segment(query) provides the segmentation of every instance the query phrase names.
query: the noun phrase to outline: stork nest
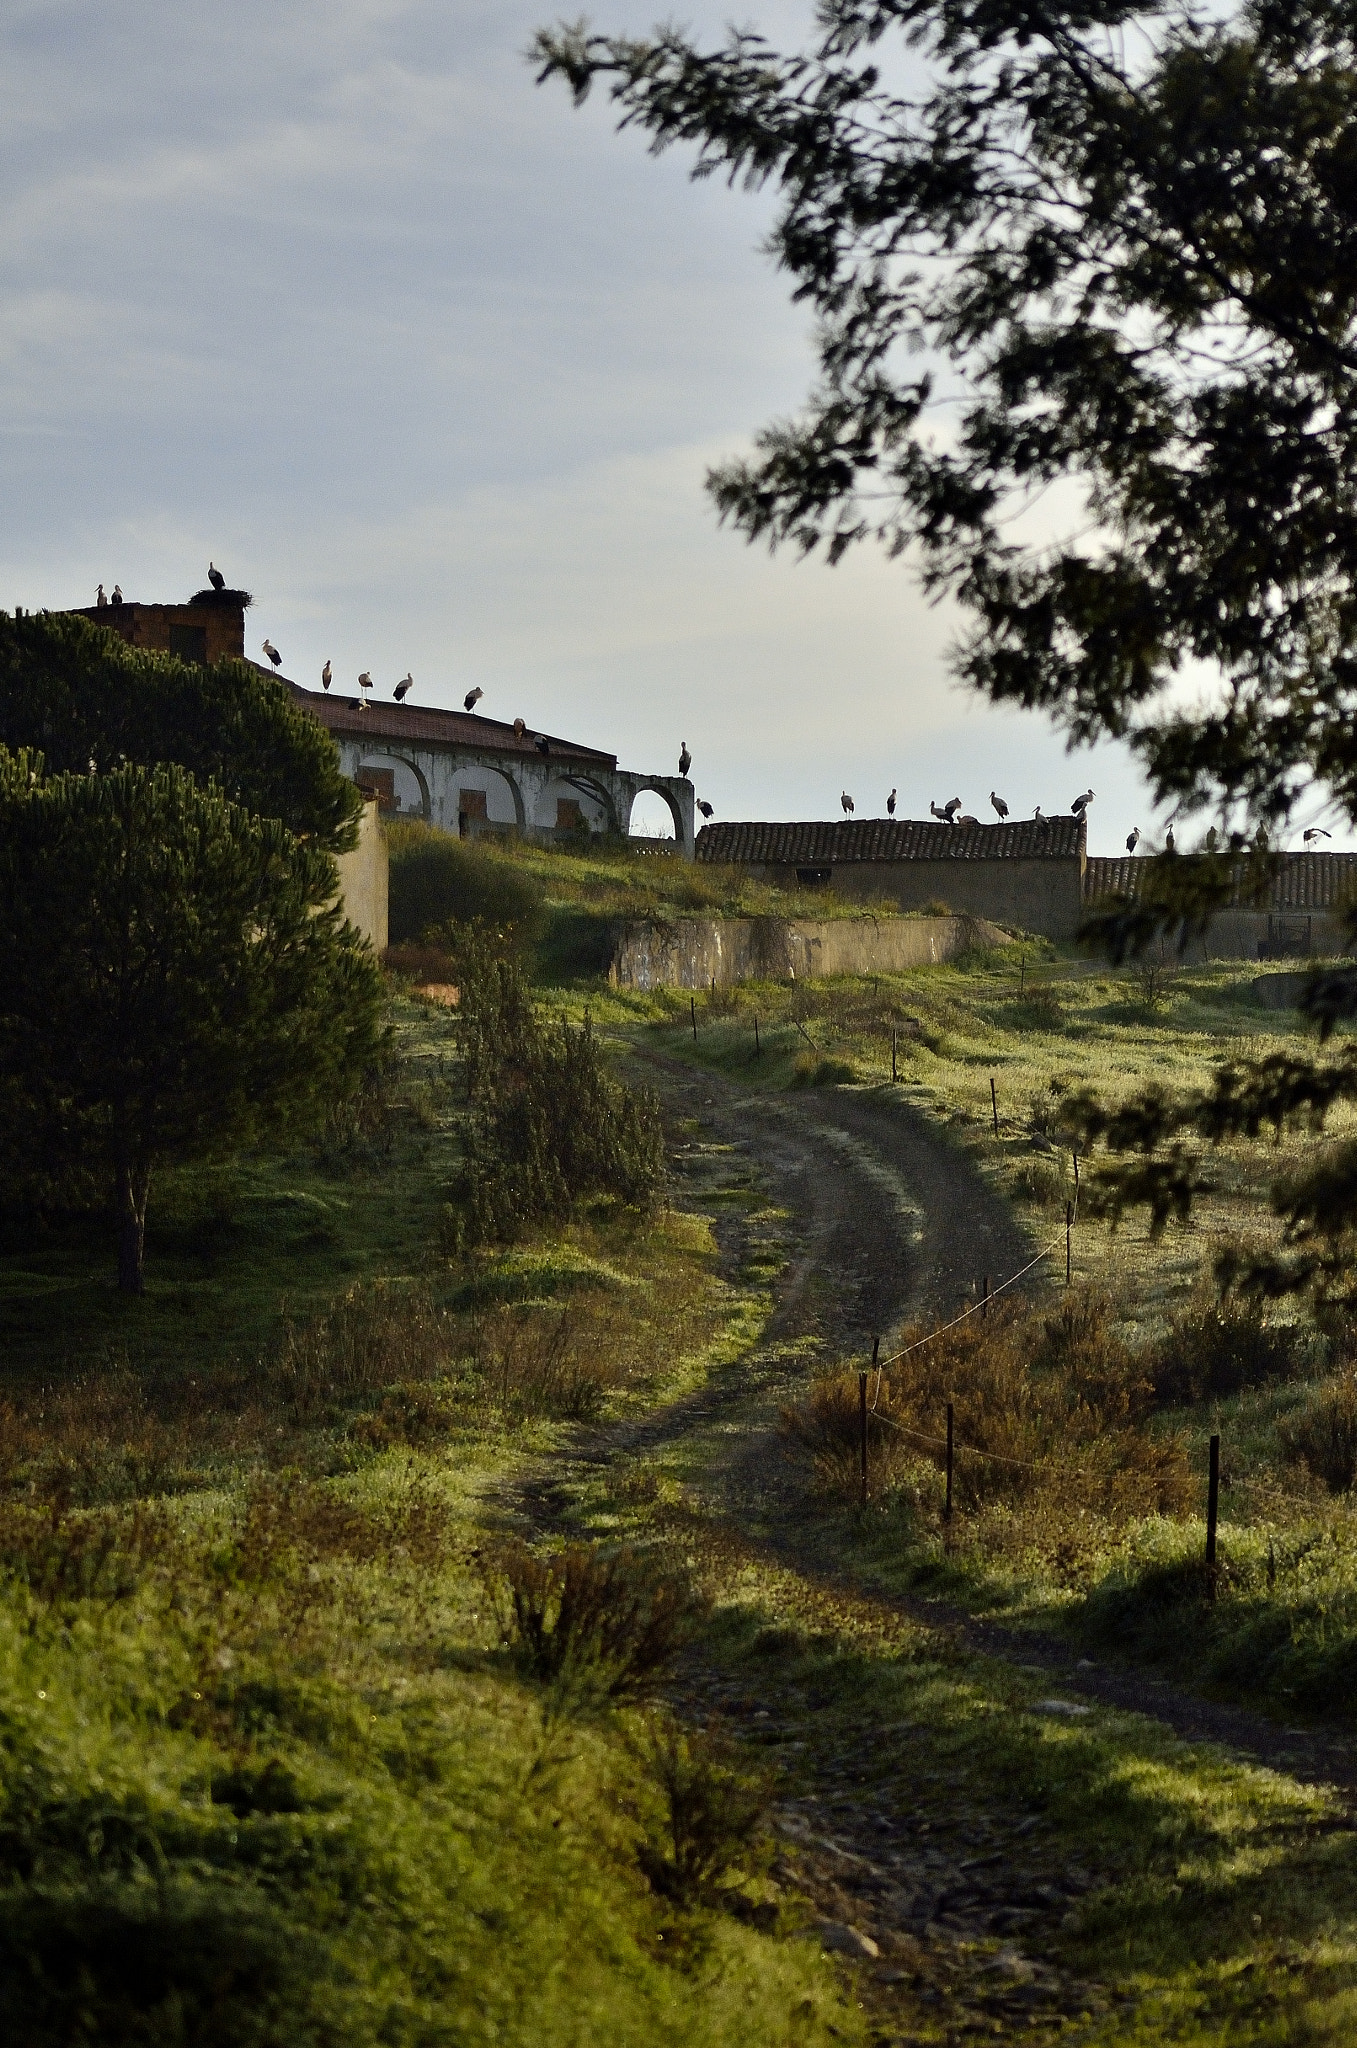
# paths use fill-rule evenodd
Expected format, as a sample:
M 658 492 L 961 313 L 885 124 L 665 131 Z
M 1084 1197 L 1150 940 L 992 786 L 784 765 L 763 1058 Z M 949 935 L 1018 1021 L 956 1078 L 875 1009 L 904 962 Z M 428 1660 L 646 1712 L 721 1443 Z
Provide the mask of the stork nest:
M 188 602 L 192 605 L 205 607 L 214 606 L 247 609 L 253 602 L 252 594 L 246 590 L 216 589 L 209 587 L 195 593 Z

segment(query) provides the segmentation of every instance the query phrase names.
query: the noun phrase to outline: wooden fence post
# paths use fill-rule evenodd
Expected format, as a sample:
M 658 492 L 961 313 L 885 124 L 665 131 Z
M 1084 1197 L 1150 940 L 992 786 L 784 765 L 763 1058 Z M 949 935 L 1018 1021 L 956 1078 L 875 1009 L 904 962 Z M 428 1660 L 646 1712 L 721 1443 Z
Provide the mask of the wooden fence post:
M 951 1522 L 953 1508 L 953 1458 L 954 1436 L 954 1404 L 948 1401 L 946 1412 L 946 1492 L 944 1521 Z
M 868 1501 L 868 1420 L 867 1391 L 868 1375 L 865 1371 L 859 1373 L 859 1404 L 861 1495 L 863 1506 Z
M 1219 1464 L 1220 1436 L 1214 1433 L 1209 1440 L 1209 1466 L 1206 1545 L 1205 1561 L 1207 1566 L 1207 1598 L 1213 1602 L 1216 1595 L 1217 1561 L 1217 1537 L 1219 1490 Z

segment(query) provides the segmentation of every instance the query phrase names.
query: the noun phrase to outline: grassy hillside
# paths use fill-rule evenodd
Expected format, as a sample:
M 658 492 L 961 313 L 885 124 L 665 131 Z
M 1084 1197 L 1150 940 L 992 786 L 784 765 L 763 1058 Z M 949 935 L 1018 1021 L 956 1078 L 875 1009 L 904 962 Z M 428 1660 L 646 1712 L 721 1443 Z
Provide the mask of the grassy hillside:
M 660 1398 L 738 1352 L 765 1311 L 764 1278 L 733 1288 L 715 1278 L 712 1236 L 700 1217 L 631 1215 L 608 1204 L 523 1248 L 448 1261 L 437 1248 L 441 1190 L 457 1156 L 452 1027 L 436 1009 L 398 1001 L 396 1059 L 378 1091 L 314 1150 L 178 1180 L 161 1193 L 144 1302 L 118 1299 L 107 1245 L 77 1224 L 5 1250 L 6 1381 L 0 1419 L 0 2021 L 16 2042 L 291 2043 L 736 2043 L 857 2038 L 857 2022 L 815 1952 L 726 1909 L 678 1908 L 642 1874 L 645 1847 L 663 1825 L 643 1692 L 621 1717 L 589 1691 L 589 1659 L 552 1679 L 504 1643 L 505 1589 L 491 1567 L 500 1491 L 525 1456 L 547 1452 L 572 1422 Z M 754 1866 L 738 1899 L 754 1907 L 762 1880 Z

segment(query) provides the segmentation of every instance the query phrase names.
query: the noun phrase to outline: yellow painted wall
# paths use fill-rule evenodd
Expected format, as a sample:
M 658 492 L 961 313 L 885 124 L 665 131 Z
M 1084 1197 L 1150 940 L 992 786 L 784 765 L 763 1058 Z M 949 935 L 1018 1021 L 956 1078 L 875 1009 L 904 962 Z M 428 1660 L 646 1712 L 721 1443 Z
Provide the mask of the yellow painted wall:
M 358 844 L 352 852 L 336 857 L 340 881 L 340 897 L 346 917 L 366 938 L 380 956 L 388 945 L 389 858 L 385 836 L 379 824 L 377 801 L 364 802 Z

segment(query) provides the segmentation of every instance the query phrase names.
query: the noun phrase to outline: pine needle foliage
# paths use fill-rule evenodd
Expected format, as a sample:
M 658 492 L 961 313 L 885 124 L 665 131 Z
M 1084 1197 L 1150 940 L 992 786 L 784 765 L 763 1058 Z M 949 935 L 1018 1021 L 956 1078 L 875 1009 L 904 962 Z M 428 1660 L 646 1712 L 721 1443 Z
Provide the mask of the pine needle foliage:
M 369 950 L 334 904 L 335 872 L 329 854 L 302 844 L 279 821 L 252 816 L 177 766 L 123 767 L 106 774 L 41 776 L 38 760 L 0 751 L 0 953 L 7 967 L 0 989 L 0 1146 L 13 1182 L 59 1179 L 69 1167 L 101 1171 L 118 1218 L 120 1286 L 141 1291 L 146 1204 L 154 1171 L 164 1162 L 218 1157 L 252 1138 L 320 1122 L 359 1082 L 380 1046 L 380 974 Z

